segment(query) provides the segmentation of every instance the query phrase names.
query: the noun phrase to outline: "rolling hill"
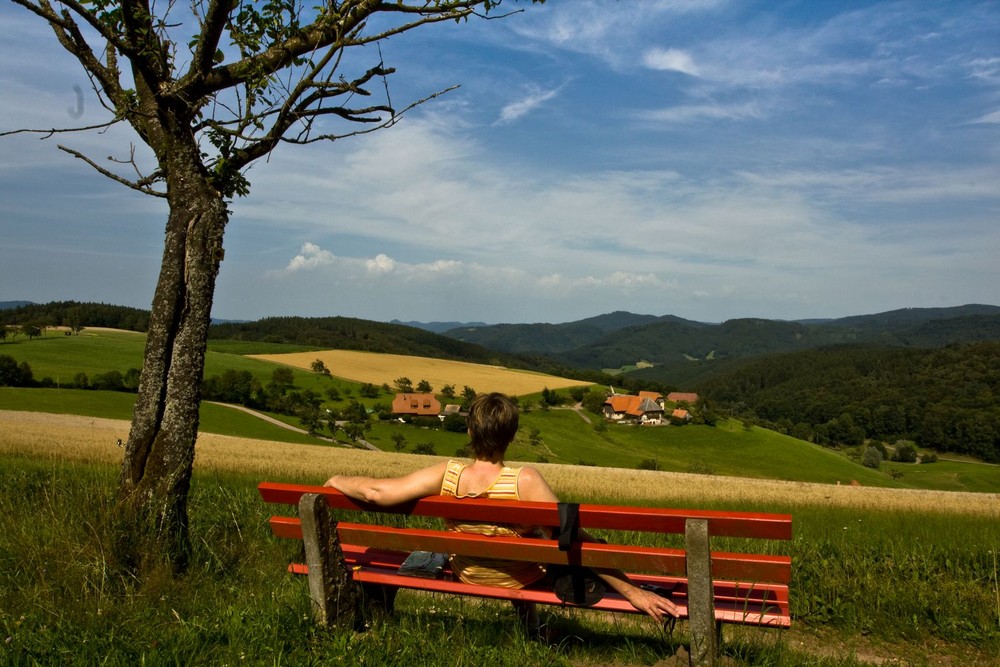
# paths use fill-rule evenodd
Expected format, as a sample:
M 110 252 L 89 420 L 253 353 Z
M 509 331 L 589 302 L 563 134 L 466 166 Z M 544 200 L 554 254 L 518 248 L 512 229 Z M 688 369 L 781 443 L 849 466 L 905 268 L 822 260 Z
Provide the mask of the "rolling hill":
M 1000 340 L 1000 306 L 972 304 L 950 308 L 911 308 L 830 320 L 785 321 L 754 318 L 734 319 L 718 324 L 701 323 L 671 316 L 657 317 L 619 313 L 562 324 L 495 325 L 484 327 L 467 327 L 448 331 L 445 335 L 515 355 L 544 355 L 561 364 L 582 369 L 615 369 L 646 361 L 655 366 L 635 372 L 637 376 L 652 381 L 677 384 L 689 383 L 732 367 L 737 360 L 844 344 L 878 344 L 883 346 L 932 348 L 959 343 Z

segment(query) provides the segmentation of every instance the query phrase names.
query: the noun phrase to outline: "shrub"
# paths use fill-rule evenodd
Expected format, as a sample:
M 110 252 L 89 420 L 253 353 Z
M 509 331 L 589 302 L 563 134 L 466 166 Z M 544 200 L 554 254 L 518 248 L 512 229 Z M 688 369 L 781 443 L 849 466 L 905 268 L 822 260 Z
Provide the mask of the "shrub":
M 905 443 L 898 446 L 897 447 L 891 459 L 896 462 L 913 463 L 917 462 L 917 453 L 916 448 L 911 444 Z
M 414 446 L 413 452 L 417 454 L 432 455 L 436 455 L 436 451 L 433 443 L 426 442 L 424 443 L 419 443 Z
M 661 469 L 658 462 L 655 458 L 646 458 L 639 462 L 637 469 L 644 470 L 652 470 L 656 471 Z
M 379 387 L 370 383 L 364 383 L 359 390 L 360 397 L 375 399 L 381 395 L 381 391 Z
M 8 355 L 0 355 L 0 386 L 30 386 L 33 381 L 33 374 L 29 365 L 25 362 L 18 364 L 14 358 Z
M 115 370 L 111 370 L 101 374 L 95 375 L 92 382 L 93 389 L 104 390 L 117 391 L 124 388 L 123 377 L 121 373 Z
M 865 449 L 861 462 L 863 466 L 875 469 L 879 469 L 883 459 L 881 452 L 875 447 L 870 446 Z
M 715 474 L 714 468 L 703 461 L 697 460 L 689 464 L 686 470 L 686 472 L 694 474 L 713 475 Z
M 448 432 L 461 433 L 466 432 L 468 428 L 466 418 L 458 414 L 455 413 L 447 415 L 442 423 L 444 430 Z

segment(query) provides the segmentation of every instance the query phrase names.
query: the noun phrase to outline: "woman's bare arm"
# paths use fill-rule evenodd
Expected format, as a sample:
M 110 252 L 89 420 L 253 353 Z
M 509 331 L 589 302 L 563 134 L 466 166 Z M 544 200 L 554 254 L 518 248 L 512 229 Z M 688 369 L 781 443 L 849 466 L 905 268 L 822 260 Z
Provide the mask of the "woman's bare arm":
M 394 505 L 429 496 L 439 494 L 447 462 L 421 469 L 400 477 L 390 478 L 378 478 L 359 476 L 334 475 L 325 482 L 324 486 L 332 487 L 352 498 L 377 505 L 384 506 Z

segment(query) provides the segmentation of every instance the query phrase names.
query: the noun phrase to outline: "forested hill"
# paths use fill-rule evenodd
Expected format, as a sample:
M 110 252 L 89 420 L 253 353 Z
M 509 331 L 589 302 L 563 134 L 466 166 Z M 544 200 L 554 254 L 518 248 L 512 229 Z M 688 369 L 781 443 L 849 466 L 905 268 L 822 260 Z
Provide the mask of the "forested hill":
M 921 447 L 976 456 L 988 461 L 1000 462 L 1000 348 L 1000 342 L 993 341 L 926 349 L 844 346 L 805 351 L 745 361 L 740 368 L 696 385 L 697 392 L 725 411 L 761 421 L 765 425 L 794 436 L 823 443 L 860 444 L 867 438 L 891 442 L 901 438 L 914 440 Z
M 530 360 L 490 350 L 481 346 L 461 341 L 411 326 L 342 317 L 310 318 L 292 317 L 274 317 L 251 322 L 214 324 L 209 331 L 209 339 L 221 339 L 289 343 L 314 346 L 319 348 L 353 350 L 420 356 L 546 371 L 560 370 L 550 361 Z M 539 365 L 547 367 L 540 370 Z
M 445 335 L 493 349 L 513 354 L 543 354 L 564 357 L 578 365 L 594 368 L 600 367 L 594 363 L 582 363 L 574 362 L 573 351 L 584 349 L 606 338 L 654 327 L 660 324 L 674 324 L 695 329 L 706 325 L 673 316 L 660 317 L 618 311 L 613 313 L 561 324 L 538 323 L 524 324 L 505 324 L 459 327 L 445 332 Z
M 656 366 L 636 372 L 647 379 L 680 383 L 690 382 L 731 365 L 736 360 L 834 345 L 859 343 L 906 347 L 939 347 L 950 344 L 1000 339 L 1000 307 L 974 304 L 950 308 L 908 309 L 831 320 L 787 321 L 754 318 L 734 319 L 716 325 L 669 317 L 640 316 L 622 313 L 562 324 L 501 325 L 462 328 L 449 331 L 447 335 L 514 354 L 540 353 L 572 367 L 594 369 L 628 367 L 642 360 Z
M 8 302 L 22 304 L 15 307 L 0 310 L 0 324 L 13 325 L 63 326 L 71 328 L 88 327 L 103 327 L 143 332 L 148 328 L 150 314 L 147 310 L 101 303 L 67 301 L 42 304 L 27 302 Z

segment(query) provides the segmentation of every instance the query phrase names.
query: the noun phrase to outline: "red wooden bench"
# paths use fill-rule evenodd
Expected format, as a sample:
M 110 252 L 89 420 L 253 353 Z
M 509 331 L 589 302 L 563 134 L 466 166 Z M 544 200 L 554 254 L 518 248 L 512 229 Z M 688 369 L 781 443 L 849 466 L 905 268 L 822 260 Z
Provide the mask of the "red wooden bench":
M 398 575 L 397 570 L 410 551 L 419 550 L 557 564 L 569 564 L 624 570 L 636 584 L 666 587 L 682 618 L 689 621 L 692 664 L 714 664 L 721 640 L 721 624 L 728 623 L 783 628 L 790 627 L 788 588 L 791 576 L 791 560 L 789 556 L 710 551 L 710 536 L 789 541 L 792 535 L 790 515 L 719 511 L 706 511 L 580 504 L 579 525 L 591 532 L 608 530 L 684 534 L 684 549 L 622 544 L 609 535 L 609 543 L 575 542 L 568 551 L 560 550 L 556 539 L 485 537 L 425 528 L 391 527 L 369 523 L 357 512 L 376 512 L 477 522 L 559 526 L 558 504 L 431 497 L 389 508 L 367 505 L 326 487 L 264 482 L 258 488 L 264 502 L 299 506 L 299 516 L 271 516 L 270 525 L 274 536 L 305 540 L 307 563 L 291 563 L 289 572 L 310 575 L 310 590 L 318 620 L 329 622 L 329 606 L 338 593 L 329 589 L 338 565 L 357 583 L 555 605 L 565 604 L 550 590 L 501 588 L 466 584 L 450 578 L 448 570 L 440 580 Z M 619 612 L 636 612 L 628 602 L 610 590 L 604 598 L 588 609 Z M 343 563 L 329 562 L 341 558 L 327 554 L 327 545 L 338 542 Z M 332 508 L 342 520 L 347 510 L 354 522 L 332 520 L 328 513 Z

